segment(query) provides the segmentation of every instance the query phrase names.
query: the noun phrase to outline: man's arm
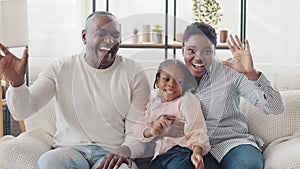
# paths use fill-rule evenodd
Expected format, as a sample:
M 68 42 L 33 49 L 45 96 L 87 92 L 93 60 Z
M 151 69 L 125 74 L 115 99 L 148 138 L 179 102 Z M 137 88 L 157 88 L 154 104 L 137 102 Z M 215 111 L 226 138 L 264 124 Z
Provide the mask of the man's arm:
M 42 106 L 49 102 L 53 96 L 55 92 L 55 85 L 53 80 L 51 80 L 52 73 L 50 68 L 47 68 L 30 87 L 28 87 L 23 83 L 21 86 L 17 87 L 10 86 L 6 94 L 7 98 L 7 104 L 13 116 L 16 120 L 22 120 L 28 117 L 39 110 Z

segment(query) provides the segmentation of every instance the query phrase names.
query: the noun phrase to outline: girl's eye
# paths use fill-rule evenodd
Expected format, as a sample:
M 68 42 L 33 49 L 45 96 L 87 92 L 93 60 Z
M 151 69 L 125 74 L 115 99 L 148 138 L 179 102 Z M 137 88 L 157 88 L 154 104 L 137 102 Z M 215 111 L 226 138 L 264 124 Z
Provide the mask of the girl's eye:
M 195 53 L 193 49 L 189 48 L 188 51 L 190 53 Z
M 168 77 L 162 77 L 162 80 L 166 82 L 170 80 L 169 79 Z

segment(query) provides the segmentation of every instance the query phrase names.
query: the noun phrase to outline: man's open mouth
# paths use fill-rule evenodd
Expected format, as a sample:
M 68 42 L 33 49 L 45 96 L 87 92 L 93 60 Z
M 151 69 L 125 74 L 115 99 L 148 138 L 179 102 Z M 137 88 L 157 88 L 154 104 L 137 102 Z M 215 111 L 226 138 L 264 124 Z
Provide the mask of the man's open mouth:
M 104 47 L 100 47 L 100 52 L 110 52 L 111 48 L 106 47 L 102 46 Z

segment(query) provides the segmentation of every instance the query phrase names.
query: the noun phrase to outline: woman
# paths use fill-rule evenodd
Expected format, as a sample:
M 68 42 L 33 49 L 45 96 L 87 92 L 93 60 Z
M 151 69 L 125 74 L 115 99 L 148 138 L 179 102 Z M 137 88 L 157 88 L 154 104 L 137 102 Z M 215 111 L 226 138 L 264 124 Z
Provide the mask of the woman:
M 230 35 L 230 39 L 228 41 L 228 45 L 233 57 L 227 61 L 218 61 L 215 57 L 216 44 L 217 40 L 215 30 L 207 24 L 197 22 L 188 26 L 185 30 L 183 38 L 183 46 L 182 51 L 185 63 L 197 81 L 198 87 L 194 94 L 197 96 L 201 103 L 202 109 L 206 120 L 211 147 L 210 151 L 204 158 L 205 168 L 210 168 L 215 169 L 219 168 L 226 169 L 232 169 L 263 168 L 264 162 L 262 154 L 259 148 L 263 143 L 262 139 L 249 133 L 244 115 L 239 109 L 240 98 L 243 97 L 252 104 L 267 113 L 274 114 L 279 114 L 283 112 L 284 106 L 281 96 L 277 89 L 273 88 L 271 84 L 261 72 L 258 71 L 254 68 L 249 43 L 246 39 L 246 48 L 244 49 L 238 37 Z

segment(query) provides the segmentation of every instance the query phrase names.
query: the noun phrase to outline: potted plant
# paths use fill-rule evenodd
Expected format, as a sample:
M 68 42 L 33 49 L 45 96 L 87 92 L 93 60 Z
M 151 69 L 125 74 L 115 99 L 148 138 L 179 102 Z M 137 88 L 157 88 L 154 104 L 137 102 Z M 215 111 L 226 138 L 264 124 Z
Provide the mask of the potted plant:
M 218 27 L 218 23 L 221 21 L 222 13 L 220 13 L 221 7 L 219 2 L 217 1 L 219 0 L 193 0 L 193 6 L 194 16 L 194 20 L 198 22 L 204 22 L 210 25 L 216 29 L 217 31 Z
M 137 33 L 140 31 L 136 28 L 134 28 L 133 33 L 132 39 L 133 43 L 138 43 L 139 41 L 139 34 Z
M 161 25 L 159 24 L 155 24 L 153 29 L 152 30 L 153 39 L 152 39 L 154 43 L 162 43 L 163 36 L 162 35 L 163 30 Z

